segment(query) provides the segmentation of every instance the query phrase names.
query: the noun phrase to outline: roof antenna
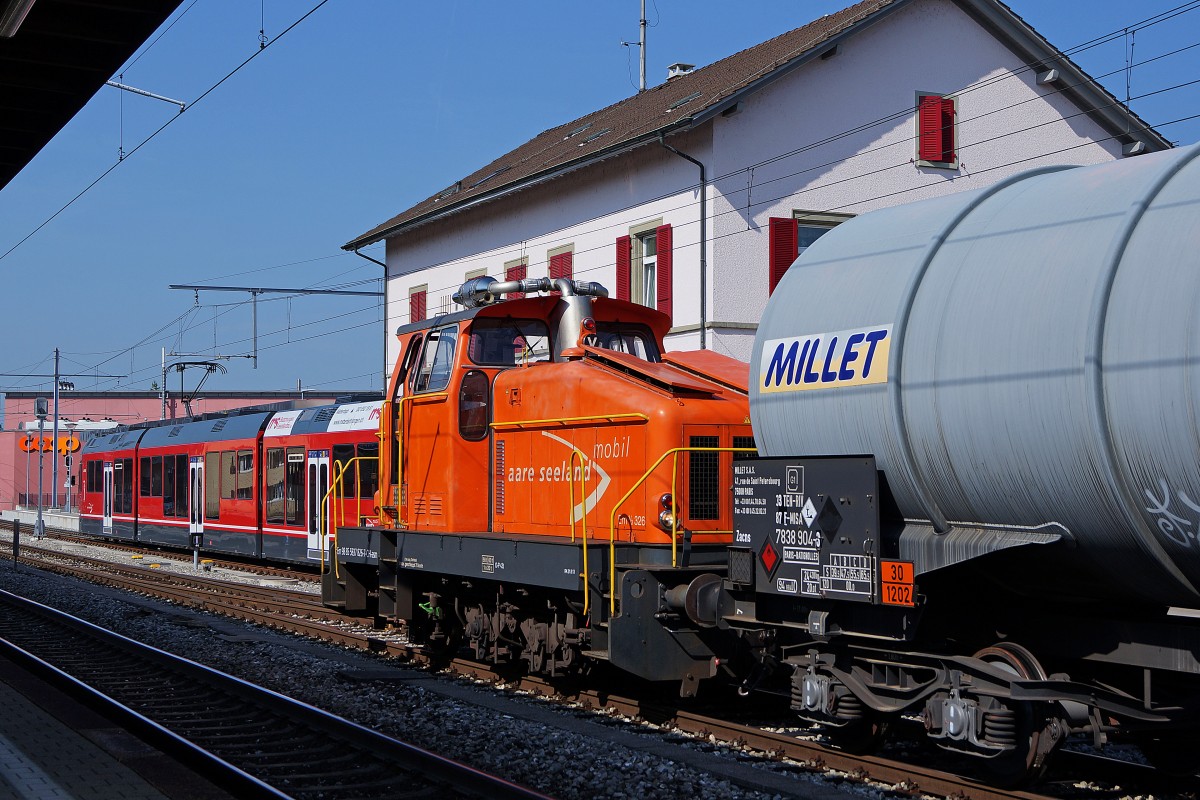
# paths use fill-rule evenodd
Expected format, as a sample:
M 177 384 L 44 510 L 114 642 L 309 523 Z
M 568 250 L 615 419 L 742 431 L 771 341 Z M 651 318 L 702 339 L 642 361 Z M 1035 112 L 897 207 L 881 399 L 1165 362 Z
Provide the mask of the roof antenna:
M 645 0 L 641 0 L 640 6 L 641 10 L 640 19 L 640 39 L 638 43 L 634 43 L 623 41 L 619 44 L 628 47 L 636 44 L 640 50 L 640 73 L 639 92 L 644 92 L 646 89 L 646 33 L 647 25 Z

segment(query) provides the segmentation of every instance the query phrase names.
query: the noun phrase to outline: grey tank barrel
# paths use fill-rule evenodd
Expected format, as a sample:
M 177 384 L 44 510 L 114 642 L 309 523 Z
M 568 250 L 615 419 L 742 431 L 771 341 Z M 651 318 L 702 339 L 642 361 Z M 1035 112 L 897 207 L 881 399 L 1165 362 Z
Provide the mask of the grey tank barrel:
M 1097 597 L 1115 596 L 1178 606 L 1200 607 L 1200 339 L 1195 302 L 1200 295 L 1200 150 L 1192 147 L 1085 167 L 1044 167 L 1002 180 L 991 187 L 871 212 L 849 221 L 820 238 L 791 266 L 769 301 L 756 335 L 751 366 L 751 406 L 757 446 L 764 455 L 874 454 L 903 519 L 900 551 L 928 570 L 1015 545 L 1058 541 L 1060 546 L 1025 548 L 1023 564 L 1053 561 L 1056 576 L 1075 577 Z

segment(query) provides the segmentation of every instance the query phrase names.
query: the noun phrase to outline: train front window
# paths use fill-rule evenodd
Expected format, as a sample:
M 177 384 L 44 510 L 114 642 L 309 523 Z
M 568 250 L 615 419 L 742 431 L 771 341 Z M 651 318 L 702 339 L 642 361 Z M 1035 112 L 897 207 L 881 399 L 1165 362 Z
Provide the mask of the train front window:
M 449 383 L 454 357 L 454 353 L 458 332 L 456 326 L 448 326 L 432 331 L 428 336 L 425 343 L 420 366 L 416 378 L 414 392 L 431 392 L 444 390 Z
M 654 336 L 649 329 L 641 325 L 617 322 L 601 322 L 597 323 L 597 346 L 604 349 L 630 354 L 647 361 L 658 362 L 660 357 Z
M 486 366 L 513 366 L 526 363 L 547 361 L 551 358 L 549 333 L 546 323 L 540 320 L 507 318 L 503 319 L 476 319 L 471 327 L 468 349 L 468 356 L 474 364 Z

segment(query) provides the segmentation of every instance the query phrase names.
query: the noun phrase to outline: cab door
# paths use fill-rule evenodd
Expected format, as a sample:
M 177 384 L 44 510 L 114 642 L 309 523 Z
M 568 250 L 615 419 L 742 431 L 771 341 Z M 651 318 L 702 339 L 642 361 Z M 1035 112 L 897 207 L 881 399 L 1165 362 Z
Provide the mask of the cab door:
M 102 513 L 103 517 L 102 528 L 104 534 L 111 534 L 113 529 L 113 506 L 114 472 L 113 462 L 103 462 L 103 469 L 102 492 L 103 497 L 102 504 Z
M 204 467 L 203 458 L 199 456 L 194 456 L 189 459 L 189 479 L 188 484 L 189 514 L 189 534 L 194 542 L 197 536 L 202 538 L 204 530 Z
M 307 545 L 307 558 L 320 561 L 322 547 L 328 544 L 327 538 L 323 542 L 323 533 L 326 538 L 332 533 L 331 504 L 327 502 L 326 497 L 330 483 L 330 450 L 308 450 L 307 466 L 308 510 Z

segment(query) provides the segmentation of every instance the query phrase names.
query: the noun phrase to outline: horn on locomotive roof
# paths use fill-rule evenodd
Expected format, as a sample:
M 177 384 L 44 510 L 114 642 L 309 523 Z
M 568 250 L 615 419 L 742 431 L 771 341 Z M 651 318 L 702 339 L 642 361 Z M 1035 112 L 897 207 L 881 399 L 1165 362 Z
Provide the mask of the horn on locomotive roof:
M 514 280 L 501 282 L 490 276 L 485 276 L 468 280 L 453 295 L 454 302 L 467 308 L 475 308 L 499 302 L 503 295 L 516 292 L 527 293 L 557 291 L 564 297 L 581 296 L 608 297 L 608 291 L 599 283 L 562 278 L 552 279 L 548 277 Z

